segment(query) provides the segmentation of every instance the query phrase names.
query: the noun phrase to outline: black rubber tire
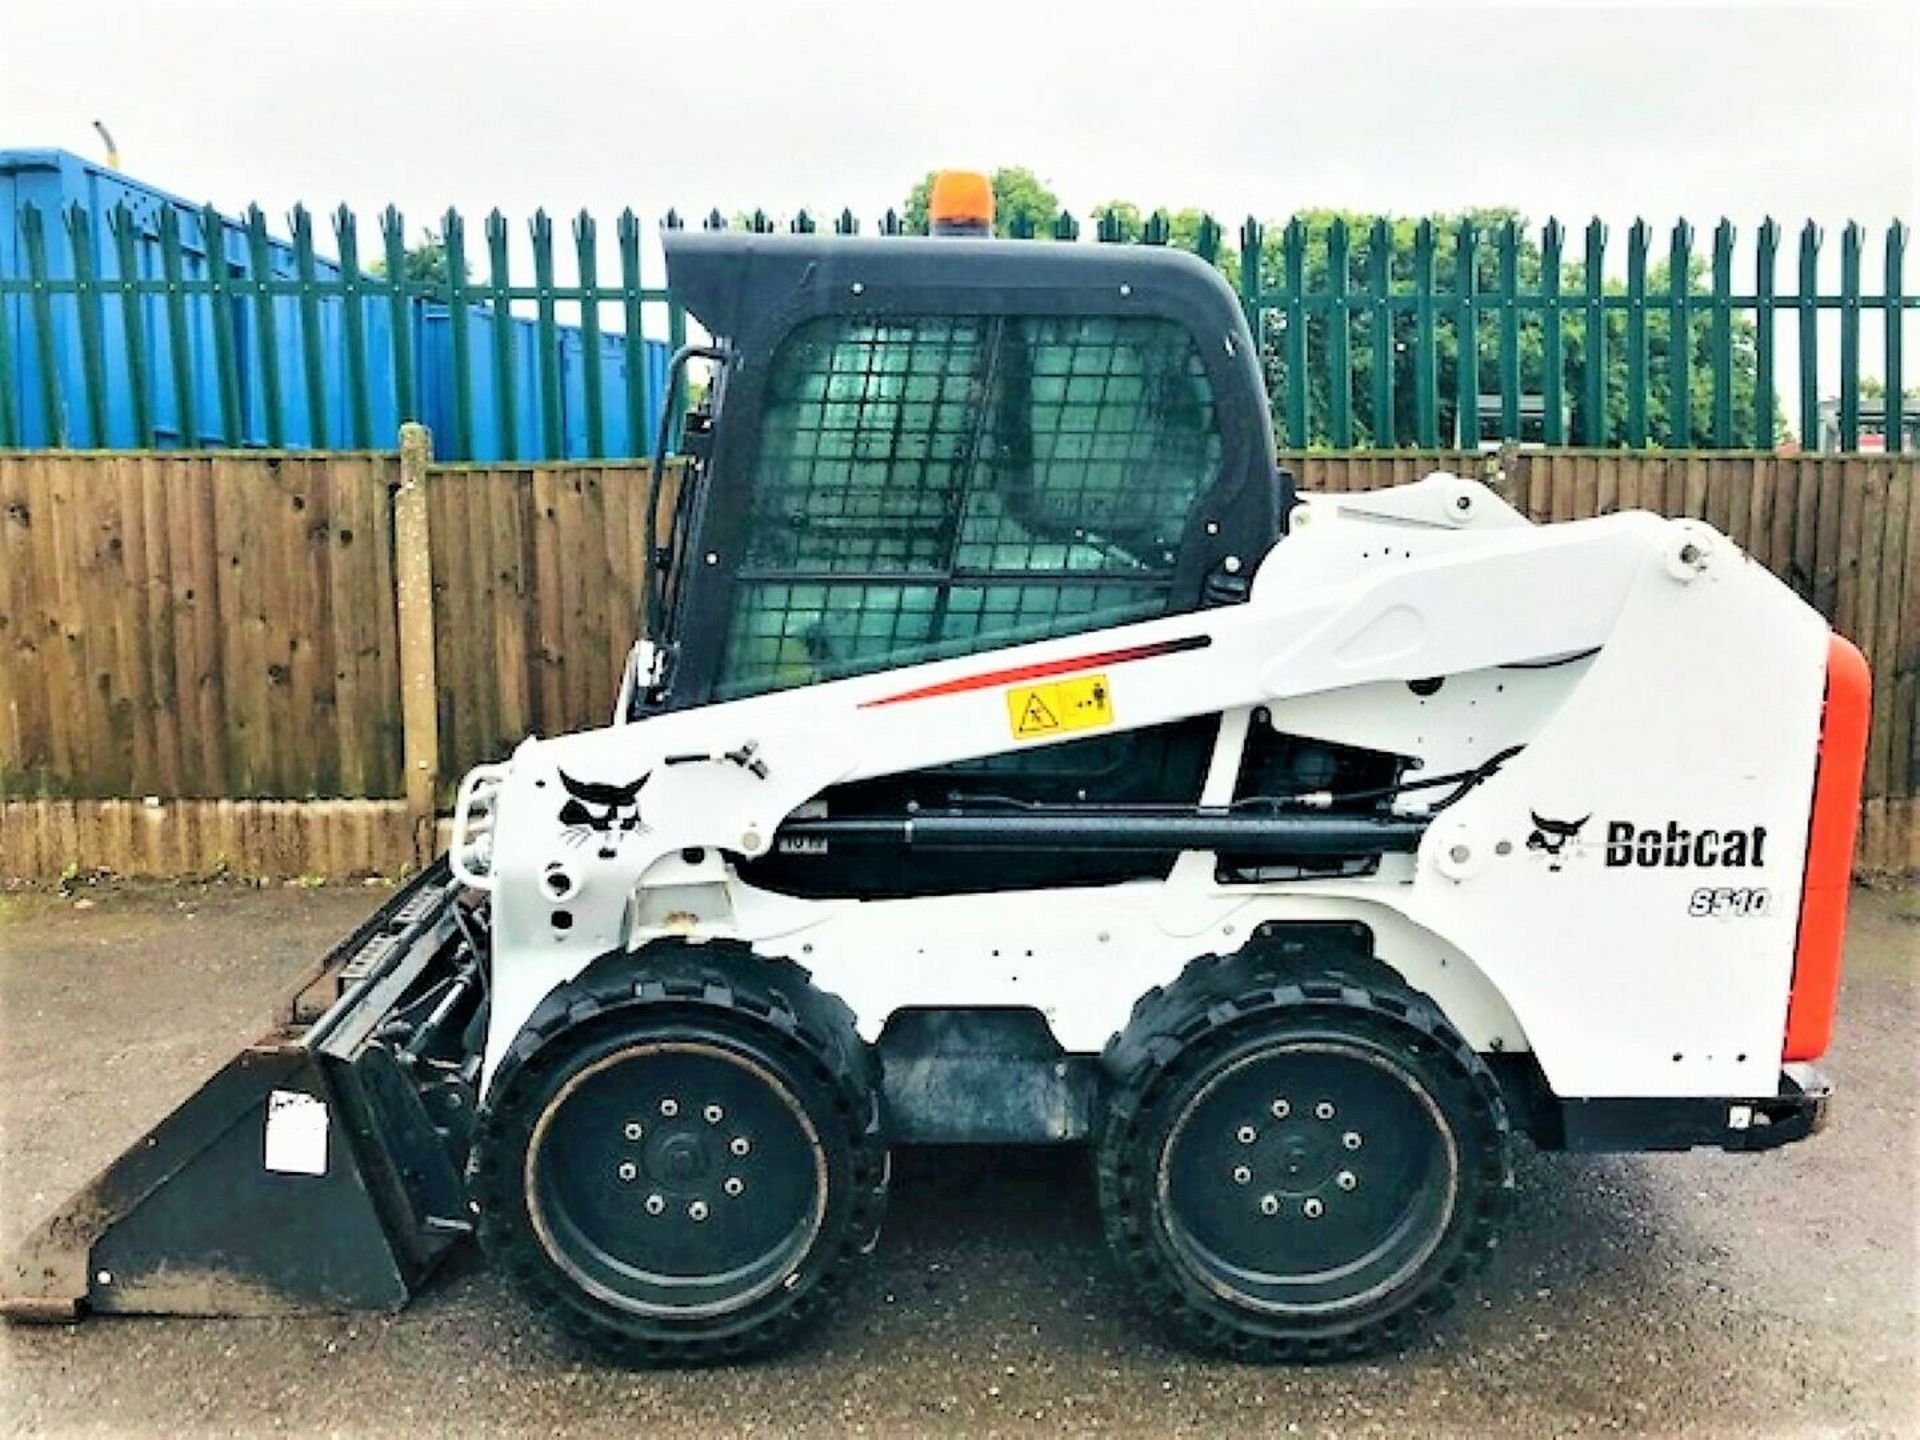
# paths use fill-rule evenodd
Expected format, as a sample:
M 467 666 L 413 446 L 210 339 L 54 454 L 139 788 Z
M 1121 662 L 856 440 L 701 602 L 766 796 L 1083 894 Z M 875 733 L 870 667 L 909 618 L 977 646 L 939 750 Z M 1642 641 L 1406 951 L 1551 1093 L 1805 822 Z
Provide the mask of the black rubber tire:
M 533 1308 L 573 1339 L 626 1365 L 683 1366 L 744 1359 L 776 1349 L 832 1303 L 858 1259 L 876 1245 L 887 1194 L 888 1160 L 873 1062 L 844 1003 L 815 987 L 801 966 L 756 956 L 741 945 L 713 941 L 696 947 L 664 943 L 603 957 L 545 999 L 519 1034 L 490 1087 L 482 1110 L 470 1178 L 481 1246 Z M 544 1239 L 533 1214 L 546 1185 L 578 1183 L 532 1165 L 544 1119 L 601 1068 L 660 1043 L 727 1056 L 788 1106 L 814 1164 L 808 1222 L 792 1258 L 780 1254 L 764 1285 L 696 1315 L 597 1295 L 575 1275 L 591 1252 Z
M 1324 1362 L 1351 1358 L 1407 1343 L 1425 1321 L 1447 1308 L 1489 1255 L 1511 1190 L 1510 1123 L 1497 1081 L 1487 1066 L 1429 1001 L 1376 961 L 1343 957 L 1334 976 L 1312 976 L 1297 962 L 1275 965 L 1272 955 L 1250 951 L 1195 960 L 1175 983 L 1141 997 L 1127 1026 L 1102 1055 L 1108 1083 L 1096 1150 L 1097 1185 L 1107 1242 L 1149 1313 L 1164 1321 L 1179 1339 L 1204 1350 L 1256 1362 Z M 1451 1131 L 1450 1199 L 1436 1241 L 1382 1288 L 1312 1309 L 1259 1304 L 1207 1273 L 1167 1210 L 1162 1157 L 1172 1156 L 1177 1129 L 1234 1067 L 1287 1052 L 1291 1045 L 1348 1044 L 1378 1059 L 1410 1093 L 1425 1091 L 1438 1138 Z

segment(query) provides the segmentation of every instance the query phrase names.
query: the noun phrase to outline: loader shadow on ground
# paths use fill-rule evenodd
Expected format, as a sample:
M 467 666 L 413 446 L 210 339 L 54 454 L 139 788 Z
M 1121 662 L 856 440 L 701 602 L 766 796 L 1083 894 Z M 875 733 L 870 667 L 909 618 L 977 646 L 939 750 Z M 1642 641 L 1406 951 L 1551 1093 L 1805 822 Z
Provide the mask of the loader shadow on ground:
M 1656 1433 L 1912 1433 L 1915 1427 L 1914 1026 L 1920 895 L 1862 898 L 1834 1067 L 1842 1102 L 1832 1132 L 1775 1156 L 1521 1157 L 1507 1242 L 1446 1322 L 1403 1354 L 1324 1369 L 1269 1370 L 1205 1360 L 1166 1343 L 1135 1305 L 1103 1252 L 1086 1153 L 995 1148 L 902 1151 L 883 1243 L 829 1325 L 788 1355 L 739 1370 L 638 1375 L 609 1368 L 557 1342 L 470 1253 L 462 1254 L 405 1313 L 280 1321 L 123 1320 L 0 1333 L 8 1432 L 452 1434 L 736 1434 L 1062 1433 L 1563 1434 L 1603 1430 Z M 276 992 L 278 953 L 304 939 L 309 950 L 378 898 L 290 892 L 192 897 L 190 922 L 169 901 L 138 893 L 102 895 L 89 913 L 35 898 L 0 922 L 0 1094 L 7 1240 L 43 1209 L 222 1057 Z M 23 954 L 23 907 L 35 917 L 33 955 Z

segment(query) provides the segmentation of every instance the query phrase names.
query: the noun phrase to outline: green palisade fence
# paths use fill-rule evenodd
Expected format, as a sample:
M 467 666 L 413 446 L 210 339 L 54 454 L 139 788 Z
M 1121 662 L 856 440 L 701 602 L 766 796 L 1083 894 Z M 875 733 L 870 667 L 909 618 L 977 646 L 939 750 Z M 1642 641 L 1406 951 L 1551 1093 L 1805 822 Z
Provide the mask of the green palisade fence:
M 1249 219 L 1233 234 L 1208 215 L 1185 227 L 1159 212 L 1133 227 L 1106 213 L 1087 229 L 1102 243 L 1183 244 L 1229 272 L 1262 354 L 1280 443 L 1287 448 L 1412 448 L 1505 441 L 1595 448 L 1774 449 L 1792 435 L 1807 449 L 1914 449 L 1914 406 L 1902 396 L 1904 348 L 1920 315 L 1906 272 L 1908 228 L 1894 222 L 1874 248 L 1862 227 L 1848 223 L 1835 246 L 1811 221 L 1790 236 L 1769 219 L 1745 241 L 1725 219 L 1703 234 L 1683 219 L 1662 239 L 1642 220 L 1618 238 L 1596 219 L 1577 234 L 1553 220 L 1536 231 L 1514 219 L 1427 221 L 1300 216 L 1278 225 Z M 667 289 L 642 277 L 647 228 L 628 210 L 607 233 L 584 211 L 560 235 L 544 211 L 526 229 L 532 283 L 511 273 L 512 226 L 495 210 L 472 241 L 457 211 L 440 217 L 441 259 L 423 270 L 396 208 L 379 215 L 369 269 L 355 215 L 342 208 L 330 216 L 332 258 L 321 256 L 313 217 L 296 208 L 280 240 L 256 206 L 239 222 L 171 206 L 143 220 L 122 204 L 97 217 L 76 206 L 55 217 L 21 204 L 0 255 L 0 447 L 125 447 L 114 434 L 129 431 L 133 445 L 367 448 L 415 417 L 433 422 L 444 458 L 521 460 L 647 453 L 660 400 L 660 368 L 630 348 L 623 376 L 610 373 L 602 339 L 623 334 L 632 348 L 646 315 L 660 315 L 665 346 L 684 344 L 688 320 Z M 427 414 L 423 305 L 446 327 L 445 413 Z M 731 223 L 755 231 L 859 233 L 849 210 L 825 223 L 804 210 L 783 225 L 758 210 Z M 1082 222 L 1064 211 L 1046 225 L 1021 217 L 1008 232 L 1044 244 L 1080 241 Z M 908 222 L 889 210 L 877 232 L 902 236 Z M 716 211 L 702 225 L 729 228 Z

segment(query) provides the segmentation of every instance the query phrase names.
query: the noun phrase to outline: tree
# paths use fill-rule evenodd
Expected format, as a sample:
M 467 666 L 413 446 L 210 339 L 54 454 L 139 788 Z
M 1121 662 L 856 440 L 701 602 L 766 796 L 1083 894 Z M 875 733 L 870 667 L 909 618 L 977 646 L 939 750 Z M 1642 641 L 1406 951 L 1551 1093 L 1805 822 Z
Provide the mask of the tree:
M 1516 287 L 1524 295 L 1540 291 L 1544 261 L 1539 236 L 1518 212 L 1501 207 L 1424 218 L 1386 217 L 1324 209 L 1301 212 L 1303 288 L 1309 296 L 1329 292 L 1331 242 L 1337 226 L 1344 227 L 1347 247 L 1346 291 L 1364 297 L 1371 284 L 1376 221 L 1384 228 L 1390 288 L 1402 296 L 1414 288 L 1417 238 L 1423 223 L 1433 227 L 1437 439 L 1450 443 L 1458 430 L 1460 245 L 1464 234 L 1473 238 L 1472 289 L 1489 297 L 1505 290 L 1501 254 L 1511 230 Z M 1688 315 L 1688 433 L 1674 434 L 1669 356 L 1672 339 L 1669 266 L 1650 264 L 1646 280 L 1646 441 L 1670 448 L 1704 447 L 1713 444 L 1713 318 L 1697 307 Z M 1352 439 L 1360 445 L 1410 443 L 1417 438 L 1415 380 L 1418 318 L 1407 306 L 1389 310 L 1394 407 L 1390 427 L 1371 414 L 1375 353 L 1374 320 L 1363 302 L 1345 315 L 1352 376 Z M 1626 445 L 1634 439 L 1629 419 L 1630 332 L 1627 312 L 1613 307 L 1604 311 L 1605 405 L 1599 444 Z M 1335 320 L 1325 308 L 1307 312 L 1308 445 L 1333 444 L 1331 351 Z M 1569 442 L 1588 437 L 1586 314 L 1575 307 L 1561 309 L 1561 381 Z M 1752 443 L 1757 364 L 1754 325 L 1737 315 L 1730 327 L 1733 419 L 1739 443 Z M 1543 313 L 1523 302 L 1516 312 L 1515 338 L 1520 394 L 1544 395 L 1548 327 Z M 1474 394 L 1497 395 L 1501 388 L 1501 317 L 1489 304 L 1476 310 Z M 1277 417 L 1286 415 L 1285 313 L 1266 309 L 1259 342 Z M 1286 224 L 1264 226 L 1261 249 L 1261 289 L 1275 292 L 1285 287 Z M 1563 258 L 1579 237 L 1563 237 L 1559 285 L 1562 296 L 1577 296 L 1585 287 L 1584 264 Z M 1704 288 L 1706 260 L 1693 256 L 1688 291 L 1697 296 Z M 1612 279 L 1602 286 L 1605 294 L 1624 294 L 1624 284 Z M 1784 419 L 1775 403 L 1774 439 L 1784 433 Z M 1464 430 L 1470 444 L 1477 436 L 1477 417 Z
M 1866 376 L 1861 378 L 1859 385 L 1859 396 L 1864 401 L 1883 401 L 1886 395 L 1886 388 L 1883 380 L 1875 376 Z M 1901 405 L 1903 412 L 1909 414 L 1920 412 L 1920 387 L 1903 387 Z
M 1473 242 L 1471 289 L 1489 300 L 1476 308 L 1471 396 L 1498 395 L 1502 385 L 1503 313 L 1492 300 L 1508 288 L 1502 257 L 1511 235 L 1513 285 L 1523 297 L 1540 293 L 1544 263 L 1541 237 L 1515 209 L 1494 207 L 1426 217 L 1391 217 L 1322 208 L 1304 211 L 1293 218 L 1303 293 L 1321 299 L 1304 309 L 1306 444 L 1410 445 L 1420 437 L 1416 386 L 1420 321 L 1406 299 L 1414 290 L 1423 226 L 1429 231 L 1432 255 L 1434 438 L 1477 440 L 1478 416 L 1456 425 L 1461 396 L 1460 247 L 1464 236 Z M 1585 291 L 1583 242 L 1576 233 L 1561 235 L 1560 380 L 1566 439 L 1618 447 L 1637 440 L 1629 394 L 1631 325 L 1625 308 L 1604 309 L 1604 413 L 1589 425 L 1585 308 L 1573 300 Z M 1670 358 L 1673 326 L 1669 264 L 1650 263 L 1645 280 L 1645 443 L 1675 448 L 1707 447 L 1715 442 L 1716 333 L 1712 314 L 1697 302 L 1688 310 L 1687 425 L 1676 434 Z M 1116 198 L 1094 207 L 1089 232 L 1123 242 L 1142 241 L 1154 219 L 1164 223 L 1166 244 L 1208 257 L 1238 291 L 1243 261 L 1240 227 L 1221 226 L 1202 244 L 1209 217 L 1197 209 L 1148 212 L 1131 200 Z M 1753 320 L 1736 314 L 1728 325 L 1732 411 L 1736 444 L 1753 444 L 1758 345 Z M 996 233 L 1006 235 L 1015 213 L 1026 215 L 1036 235 L 1051 235 L 1058 201 L 1027 169 L 995 171 Z M 1512 314 L 1519 394 L 1545 398 L 1549 324 L 1540 307 L 1523 302 Z M 1260 308 L 1257 340 L 1274 410 L 1284 429 L 1289 411 L 1287 309 L 1270 303 Z M 1260 291 L 1269 297 L 1286 292 L 1289 222 L 1263 224 L 1257 264 Z M 1333 395 L 1335 326 L 1344 326 L 1350 381 L 1348 435 L 1335 434 Z M 1391 353 L 1376 358 L 1376 311 L 1369 303 L 1377 249 L 1384 247 L 1392 303 L 1385 316 Z M 1342 234 L 1346 255 L 1345 290 L 1352 299 L 1339 319 L 1328 304 L 1335 234 Z M 1371 413 L 1376 362 L 1391 367 L 1392 414 L 1381 418 Z M 906 228 L 924 234 L 931 174 L 907 198 Z M 1705 257 L 1690 255 L 1687 293 L 1697 299 L 1707 291 Z M 1785 416 L 1773 400 L 1773 440 L 1786 435 Z M 1609 296 L 1625 293 L 1622 282 L 1608 279 L 1601 288 Z
M 1111 241 L 1131 243 L 1141 239 L 1144 228 L 1140 207 L 1128 201 L 1112 200 L 1094 208 L 1093 216 L 1099 237 Z
M 429 228 L 423 230 L 421 240 L 406 250 L 402 278 L 411 285 L 430 286 L 444 290 L 448 283 L 450 273 L 447 247 L 442 233 Z M 384 258 L 369 267 L 372 274 L 383 277 L 387 272 Z
M 1173 212 L 1169 218 L 1169 245 L 1197 254 L 1203 253 L 1202 229 L 1212 219 L 1203 210 L 1190 207 Z M 1213 262 L 1232 286 L 1238 287 L 1240 278 L 1240 257 L 1232 233 L 1212 221 L 1215 227 Z
M 995 201 L 994 234 L 1003 237 L 1015 234 L 1016 220 L 1031 228 L 1030 234 L 1047 236 L 1060 209 L 1059 200 L 1052 190 L 1029 169 L 1022 167 L 1002 167 L 992 171 L 989 178 Z M 904 227 L 910 234 L 926 234 L 929 228 L 928 209 L 935 172 L 930 172 L 909 191 L 902 212 Z

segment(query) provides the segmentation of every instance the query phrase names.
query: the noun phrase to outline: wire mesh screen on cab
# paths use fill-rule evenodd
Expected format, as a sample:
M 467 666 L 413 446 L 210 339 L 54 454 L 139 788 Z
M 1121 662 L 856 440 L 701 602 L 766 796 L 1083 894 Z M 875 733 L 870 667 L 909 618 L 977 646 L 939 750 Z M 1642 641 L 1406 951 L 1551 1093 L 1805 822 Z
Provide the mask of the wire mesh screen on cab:
M 1164 614 L 1189 513 L 1219 467 L 1220 442 L 1211 389 L 1193 337 L 1177 322 L 1147 317 L 825 317 L 790 334 L 771 365 L 759 450 L 750 470 L 747 534 L 719 676 L 718 696 L 735 697 Z

